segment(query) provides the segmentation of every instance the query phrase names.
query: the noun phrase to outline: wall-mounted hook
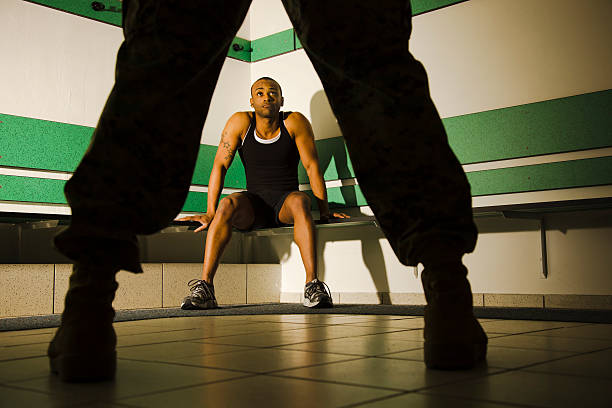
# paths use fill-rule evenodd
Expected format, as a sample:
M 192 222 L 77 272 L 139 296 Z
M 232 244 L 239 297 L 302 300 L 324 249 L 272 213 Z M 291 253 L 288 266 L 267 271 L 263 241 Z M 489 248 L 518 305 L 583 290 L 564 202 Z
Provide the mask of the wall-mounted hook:
M 95 1 L 91 3 L 92 9 L 95 11 L 101 11 L 105 10 L 106 6 L 102 3 L 97 1 Z

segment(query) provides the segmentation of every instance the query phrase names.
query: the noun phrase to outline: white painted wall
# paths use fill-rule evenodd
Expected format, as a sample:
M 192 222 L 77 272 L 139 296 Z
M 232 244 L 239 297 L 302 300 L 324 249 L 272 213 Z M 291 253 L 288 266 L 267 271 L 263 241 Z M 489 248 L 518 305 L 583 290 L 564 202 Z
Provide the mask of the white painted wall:
M 249 11 L 250 19 L 250 36 L 248 39 L 253 40 L 270 35 L 292 28 L 292 25 L 286 12 L 280 0 L 253 0 Z
M 611 51 L 609 44 L 612 3 L 607 0 L 589 0 L 588 6 L 577 6 L 572 0 L 471 0 L 442 10 L 415 17 L 411 49 L 424 63 L 429 71 L 434 99 L 444 117 L 611 88 Z M 0 76 L 4 82 L 0 98 L 0 112 L 10 114 L 89 126 L 94 126 L 112 84 L 115 56 L 122 39 L 121 29 L 18 0 L 1 0 L 0 5 L 0 48 L 3 52 Z M 532 221 L 492 219 L 478 221 L 481 231 L 476 252 L 465 257 L 474 291 L 489 293 L 541 293 L 612 294 L 609 272 L 612 260 L 608 242 L 612 242 L 611 215 L 609 211 L 590 214 L 564 214 L 553 217 L 548 235 L 550 278 L 540 279 L 539 234 Z M 249 87 L 253 80 L 264 75 L 274 76 L 281 83 L 286 101 L 285 109 L 300 111 L 312 120 L 317 138 L 335 137 L 340 134 L 317 77 L 303 50 L 251 64 L 228 59 L 222 71 L 202 137 L 204 143 L 216 145 L 225 121 L 235 111 L 248 109 Z M 357 292 L 388 289 L 393 292 L 418 292 L 422 290 L 411 268 L 404 267 L 396 259 L 380 231 L 367 226 L 344 230 L 323 230 L 319 232 L 321 274 L 334 291 Z M 254 257 L 263 262 L 275 257 L 283 266 L 283 292 L 303 291 L 304 276 L 298 249 L 287 236 L 273 239 L 259 239 L 254 245 Z M 279 0 L 255 0 L 245 22 L 237 34 L 243 38 L 256 39 L 291 27 Z
M 612 37 L 612 1 L 596 0 L 578 5 L 573 0 L 471 0 L 441 10 L 414 17 L 410 50 L 428 69 L 432 96 L 443 118 L 608 89 L 612 88 L 612 50 L 607 39 Z M 612 259 L 606 243 L 612 242 L 612 222 L 603 220 L 611 212 L 563 214 L 551 218 L 555 223 L 548 232 L 549 278 L 542 279 L 540 236 L 536 221 L 495 218 L 479 218 L 477 223 L 481 232 L 475 252 L 464 257 L 475 293 L 540 294 L 575 294 L 608 295 L 612 293 L 610 270 Z M 400 264 L 380 231 L 369 227 L 318 231 L 321 276 L 335 292 L 370 292 L 381 291 L 421 293 L 422 288 L 412 269 Z M 251 82 L 262 76 L 272 76 L 280 82 L 285 98 L 285 109 L 303 112 L 312 122 L 317 139 L 339 136 L 340 132 L 324 95 L 321 83 L 305 53 L 301 50 L 251 64 Z M 280 261 L 283 266 L 282 292 L 303 292 L 304 271 L 298 249 L 289 236 L 259 239 L 252 242 L 254 262 Z M 292 27 L 279 0 L 254 0 L 251 9 L 251 38 L 256 39 Z
M 116 54 L 123 40 L 122 28 L 91 20 L 20 0 L 1 0 L 0 5 L 0 49 L 3 53 L 0 68 L 2 87 L 0 94 L 0 113 L 94 127 L 113 85 Z M 216 145 L 226 120 L 234 111 L 249 109 L 248 101 L 250 85 L 249 64 L 227 58 L 221 73 L 202 135 L 202 143 Z M 250 19 L 248 14 L 237 35 L 248 39 Z
M 114 68 L 117 51 L 123 38 L 121 29 L 107 24 L 95 23 L 91 20 L 20 0 L 1 0 L 0 5 L 0 49 L 2 53 L 2 62 L 0 66 L 0 77 L 2 81 L 2 90 L 0 94 L 0 112 L 15 115 L 94 127 L 114 81 Z
M 413 55 L 425 65 L 429 75 L 432 98 L 443 118 L 603 90 L 612 88 L 612 48 L 606 39 L 612 38 L 612 3 L 608 0 L 590 0 L 583 5 L 571 0 L 472 0 L 413 18 L 413 32 L 409 47 Z M 308 116 L 308 99 L 323 88 L 304 52 L 299 51 L 252 64 L 251 75 L 252 81 L 264 75 L 277 76 L 282 86 L 298 93 L 305 100 L 300 104 L 294 101 L 296 108 Z M 255 0 L 251 7 L 251 33 L 254 40 L 292 27 L 280 0 Z
M 236 111 L 241 111 L 250 110 L 249 100 L 250 96 L 250 88 L 249 63 L 227 58 L 226 58 L 225 62 L 212 98 L 211 104 L 205 124 L 203 129 L 201 143 L 212 145 L 218 145 L 222 130 L 228 118 Z
M 603 90 L 612 88 L 612 48 L 609 40 L 612 36 L 612 3 L 608 0 L 590 0 L 583 2 L 568 0 L 471 0 L 414 18 L 411 51 L 425 66 L 428 72 L 432 96 L 442 117 L 449 117 Z
M 323 139 L 342 135 L 334 115 L 330 107 L 322 85 L 313 67 L 304 50 L 300 50 L 257 62 L 251 64 L 251 83 L 262 76 L 268 76 L 277 80 L 281 85 L 285 102 L 283 110 L 301 112 L 311 121 L 316 139 Z

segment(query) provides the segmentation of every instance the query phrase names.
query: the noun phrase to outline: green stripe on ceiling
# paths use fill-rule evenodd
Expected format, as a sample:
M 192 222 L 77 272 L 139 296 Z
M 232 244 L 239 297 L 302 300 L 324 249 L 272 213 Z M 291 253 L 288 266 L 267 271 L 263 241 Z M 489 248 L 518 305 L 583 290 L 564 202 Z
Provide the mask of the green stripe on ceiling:
M 294 32 L 295 49 L 298 50 L 303 48 L 303 46 L 296 33 Z
M 302 48 L 302 44 L 295 34 L 293 28 L 251 41 L 236 36 L 228 51 L 228 56 L 245 62 L 253 62 L 279 55 Z M 96 0 L 105 7 L 103 11 L 95 11 L 92 6 L 93 0 L 23 0 L 28 2 L 41 5 L 101 22 L 121 27 L 122 23 L 122 3 L 118 0 Z M 418 15 L 463 2 L 469 0 L 411 0 L 412 15 Z M 241 49 L 233 50 L 233 44 L 238 44 Z
M 92 7 L 93 0 L 24 0 L 28 2 L 38 4 L 62 11 L 88 18 L 94 20 L 121 27 L 122 23 L 122 3 L 118 0 L 95 0 L 99 3 L 103 4 L 105 7 L 105 11 L 95 11 Z
M 462 164 L 589 149 L 612 146 L 612 116 L 609 111 L 612 104 L 612 90 L 591 93 L 540 102 L 449 118 L 444 118 L 443 122 L 448 134 L 449 142 Z
M 252 52 L 251 45 L 251 41 L 239 37 L 235 37 L 230 46 L 228 52 L 227 56 L 233 58 L 246 62 L 251 62 L 251 56 Z M 233 49 L 236 47 L 238 49 Z
M 97 21 L 107 23 L 118 27 L 122 27 L 122 3 L 118 0 L 95 0 L 105 6 L 105 10 L 101 11 L 95 11 L 92 7 L 93 0 L 25 0 L 25 1 L 49 7 L 61 11 L 87 18 Z M 251 62 L 250 41 L 239 37 L 235 37 L 228 50 L 227 56 L 233 58 L 246 62 Z M 234 44 L 238 44 L 242 49 L 236 50 L 232 49 Z
M 501 169 L 487 170 L 472 172 L 467 174 L 471 187 L 472 196 L 478 196 L 548 190 L 605 185 L 612 185 L 612 156 L 602 158 L 586 159 Z M 0 200 L 42 203 L 66 204 L 62 189 L 66 181 L 15 176 L 0 175 Z M 367 204 L 359 186 L 328 187 L 328 200 L 332 208 L 361 206 Z M 205 210 L 207 197 L 206 193 L 190 192 L 182 210 L 201 212 Z
M 252 54 L 251 55 L 251 61 L 254 62 L 259 60 L 276 56 L 295 50 L 295 36 L 293 28 L 277 33 L 251 41 Z
M 122 3 L 118 0 L 95 0 L 104 6 L 104 10 L 100 11 L 94 10 L 92 6 L 93 0 L 24 0 L 24 1 L 49 7 L 55 9 L 117 26 L 121 26 L 122 22 Z M 468 0 L 411 0 L 412 12 L 412 16 L 432 11 L 455 4 L 467 1 Z
M 467 1 L 468 0 L 411 0 L 412 14 L 413 16 L 433 11 L 449 6 Z

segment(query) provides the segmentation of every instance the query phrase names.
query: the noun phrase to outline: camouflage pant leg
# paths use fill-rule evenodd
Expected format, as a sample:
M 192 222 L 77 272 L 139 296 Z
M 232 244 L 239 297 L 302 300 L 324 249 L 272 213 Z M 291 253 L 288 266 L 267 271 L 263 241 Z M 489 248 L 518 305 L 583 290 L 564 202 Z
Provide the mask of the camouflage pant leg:
M 444 249 L 460 254 L 473 251 L 477 234 L 472 215 L 469 183 L 458 161 L 449 146 L 444 128 L 430 97 L 426 72 L 421 64 L 412 57 L 407 46 L 411 30 L 411 13 L 409 1 L 383 0 L 372 2 L 344 0 L 325 2 L 314 2 L 302 0 L 283 0 L 298 35 L 323 84 L 346 141 L 359 184 L 368 203 L 374 212 L 400 261 L 412 266 L 421 261 L 425 254 Z
M 71 226 L 56 237 L 56 245 L 60 251 L 77 262 L 102 262 L 136 272 L 140 271 L 135 235 L 153 233 L 166 226 L 180 210 L 187 195 L 197 155 L 204 121 L 216 83 L 230 43 L 246 14 L 251 0 L 226 2 L 197 0 L 124 0 L 123 5 L 125 39 L 117 56 L 116 81 L 99 120 L 89 148 L 73 176 L 66 184 L 65 192 L 72 211 Z

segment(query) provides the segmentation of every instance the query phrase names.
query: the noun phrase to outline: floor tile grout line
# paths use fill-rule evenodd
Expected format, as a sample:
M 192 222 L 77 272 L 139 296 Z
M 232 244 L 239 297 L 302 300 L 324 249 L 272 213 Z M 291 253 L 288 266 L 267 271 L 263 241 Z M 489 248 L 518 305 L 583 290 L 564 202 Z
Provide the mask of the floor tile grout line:
M 37 389 L 28 388 L 21 386 L 16 385 L 22 382 L 29 381 L 32 379 L 28 379 L 26 380 L 25 380 L 8 384 L 6 383 L 0 384 L 1 385 L 8 388 L 17 389 L 17 390 L 31 392 L 44 395 L 52 396 L 56 396 L 58 394 L 55 394 Z M 43 378 L 41 377 L 36 377 L 39 378 Z
M 602 348 L 597 348 L 593 350 L 582 351 L 570 350 L 565 349 L 565 350 L 546 348 L 533 348 L 519 347 L 504 345 L 504 346 L 493 344 L 489 340 L 488 346 L 496 347 L 500 347 L 514 349 L 528 350 L 543 351 L 566 352 L 570 353 L 574 352 L 579 353 L 586 353 L 594 351 L 599 351 L 606 350 L 612 346 L 608 345 Z M 500 338 L 506 338 L 504 337 L 497 337 Z M 581 340 L 580 338 L 576 340 Z
M 399 392 L 405 392 L 409 390 L 396 388 L 376 386 L 368 384 L 350 383 L 346 382 L 317 379 L 305 377 L 290 376 L 286 375 L 281 375 L 277 373 L 272 374 L 265 374 L 266 376 L 286 379 L 301 380 L 318 383 L 332 384 L 349 386 L 373 389 L 392 391 Z
M 285 371 L 299 369 L 315 367 L 329 365 L 337 363 L 343 363 L 353 361 L 364 360 L 370 358 L 369 356 L 347 356 L 345 357 L 354 357 L 345 359 L 318 363 L 306 365 L 302 365 L 274 370 L 264 371 L 252 371 L 240 369 L 196 364 L 192 364 L 180 362 L 174 362 L 150 360 L 144 360 L 128 358 L 118 358 L 121 360 L 135 361 L 140 362 L 182 366 L 217 370 L 237 372 L 246 374 L 269 375 Z M 224 355 L 228 353 L 220 353 Z M 326 353 L 329 354 L 336 354 L 334 353 Z
M 492 403 L 498 405 L 511 407 L 524 408 L 544 408 L 539 405 L 534 405 L 515 403 L 511 403 L 504 401 L 495 400 L 487 399 L 475 399 L 462 396 L 449 395 L 443 394 L 425 393 L 418 391 L 413 393 L 423 396 L 430 396 L 442 398 L 456 399 L 457 400 L 475 402 L 481 402 Z
M 549 375 L 554 376 L 575 377 L 588 378 L 592 379 L 594 377 L 589 377 L 570 375 L 559 373 L 534 372 L 526 370 L 522 367 L 516 368 L 500 368 L 500 371 L 493 372 L 482 376 L 472 377 L 468 379 L 464 379 L 451 383 L 444 384 L 442 385 L 440 384 L 415 390 L 415 392 L 420 392 L 424 390 L 429 390 L 448 385 L 453 384 L 480 379 L 487 377 L 496 376 L 504 374 L 514 373 L 523 371 L 527 371 L 529 373 L 534 374 Z M 542 363 L 536 363 L 532 365 L 537 365 Z M 496 400 L 491 402 L 497 402 Z
M 505 402 L 497 401 L 493 401 L 478 399 L 469 398 L 461 396 L 450 396 L 439 394 L 426 394 L 415 391 L 406 391 L 394 395 L 386 396 L 353 404 L 345 405 L 340 408 L 356 408 L 365 406 L 369 404 L 399 397 L 412 394 L 417 395 L 428 397 L 431 396 L 435 398 L 446 398 L 456 400 L 471 402 L 491 402 L 503 406 L 514 407 L 539 408 L 532 405 L 513 404 Z
M 158 390 L 141 394 L 122 397 L 105 401 L 111 403 L 126 403 L 125 400 L 136 398 L 177 391 L 214 384 L 237 380 L 258 376 L 250 373 L 243 373 L 247 375 L 242 376 L 223 379 L 210 381 L 201 383 L 197 383 L 188 385 L 161 390 Z
M 611 378 L 595 376 L 582 375 L 578 374 L 570 374 L 557 372 L 553 373 L 544 371 L 531 371 L 527 368 L 535 367 L 536 366 L 568 359 L 573 358 L 586 356 L 586 355 L 598 353 L 604 351 L 611 350 L 612 347 L 607 347 L 603 349 L 594 350 L 586 352 L 580 352 L 574 355 L 556 358 L 542 362 L 526 365 L 517 369 L 528 372 L 533 373 L 545 374 L 560 375 L 574 377 L 589 378 L 593 378 L 612 379 L 612 376 Z
M 382 401 L 389 399 L 396 398 L 401 396 L 410 394 L 414 394 L 414 392 L 410 391 L 405 391 L 403 392 L 399 392 L 396 394 L 389 395 L 372 399 L 359 402 L 359 403 L 350 404 L 341 406 L 340 408 L 354 408 Z

